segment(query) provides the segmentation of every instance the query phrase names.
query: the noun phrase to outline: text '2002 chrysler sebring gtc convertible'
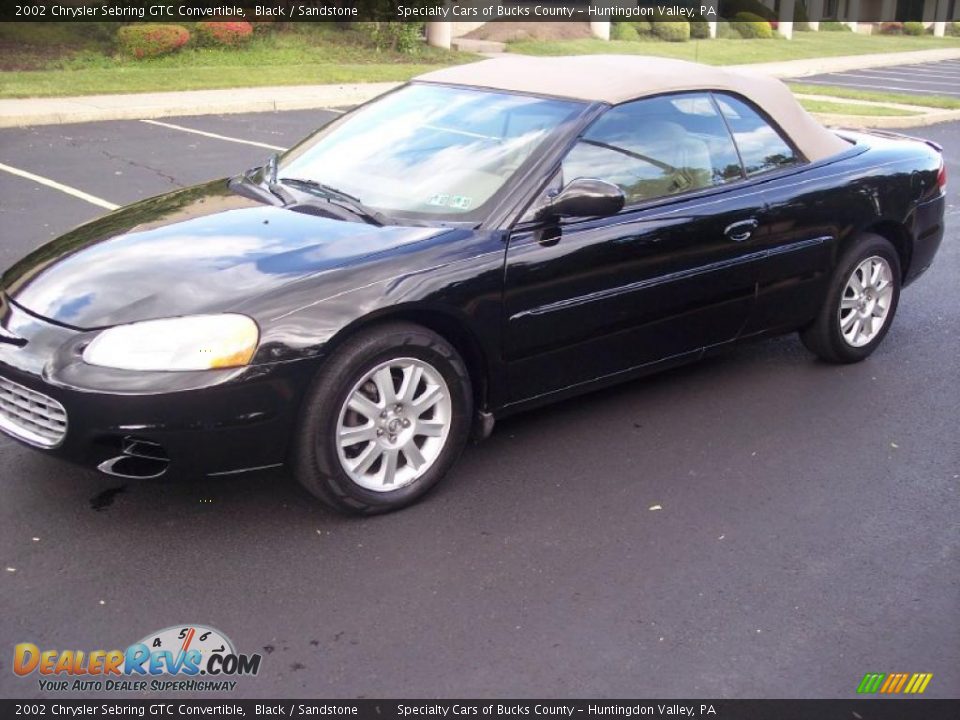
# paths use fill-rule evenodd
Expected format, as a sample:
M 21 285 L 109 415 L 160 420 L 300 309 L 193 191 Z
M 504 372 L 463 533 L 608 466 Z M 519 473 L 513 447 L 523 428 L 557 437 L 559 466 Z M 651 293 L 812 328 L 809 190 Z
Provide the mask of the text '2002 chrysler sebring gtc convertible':
M 341 511 L 372 514 L 402 507 L 421 497 L 450 470 L 470 436 L 489 434 L 497 417 L 690 360 L 742 339 L 797 330 L 810 351 L 832 363 L 859 362 L 874 351 L 891 326 L 902 289 L 929 267 L 943 236 L 946 176 L 940 147 L 892 133 L 829 131 L 804 112 L 780 81 L 654 58 L 594 56 L 562 58 L 507 57 L 431 72 L 336 119 L 287 152 L 235 177 L 171 193 L 122 208 L 40 248 L 4 273 L 0 328 L 0 430 L 34 447 L 124 477 L 160 477 L 168 473 L 230 474 L 286 464 L 319 499 Z

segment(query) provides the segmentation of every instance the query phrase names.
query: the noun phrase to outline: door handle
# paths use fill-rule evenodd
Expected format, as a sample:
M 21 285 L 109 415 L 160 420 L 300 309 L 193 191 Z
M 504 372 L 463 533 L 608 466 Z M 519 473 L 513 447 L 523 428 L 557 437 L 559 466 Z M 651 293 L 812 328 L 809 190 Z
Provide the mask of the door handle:
M 759 224 L 756 219 L 752 218 L 747 220 L 737 222 L 730 225 L 725 228 L 724 233 L 729 239 L 738 242 L 742 242 L 750 238 L 752 234 L 757 228 Z

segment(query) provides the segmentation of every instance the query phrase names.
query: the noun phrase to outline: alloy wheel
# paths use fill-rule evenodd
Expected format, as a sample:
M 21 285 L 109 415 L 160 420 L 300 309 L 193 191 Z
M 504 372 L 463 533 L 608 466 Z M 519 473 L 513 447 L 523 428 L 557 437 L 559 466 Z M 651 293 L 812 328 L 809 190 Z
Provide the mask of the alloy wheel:
M 413 358 L 397 358 L 382 363 L 365 374 L 354 386 L 340 410 L 336 428 L 338 456 L 343 469 L 353 482 L 366 489 L 377 492 L 390 492 L 411 484 L 424 475 L 440 456 L 449 434 L 452 415 L 451 393 L 441 373 L 426 361 Z
M 841 334 L 846 342 L 853 347 L 862 347 L 870 343 L 882 330 L 888 318 L 894 292 L 893 274 L 889 262 L 880 256 L 871 256 L 860 262 L 849 276 L 842 295 L 838 315 L 838 320 Z

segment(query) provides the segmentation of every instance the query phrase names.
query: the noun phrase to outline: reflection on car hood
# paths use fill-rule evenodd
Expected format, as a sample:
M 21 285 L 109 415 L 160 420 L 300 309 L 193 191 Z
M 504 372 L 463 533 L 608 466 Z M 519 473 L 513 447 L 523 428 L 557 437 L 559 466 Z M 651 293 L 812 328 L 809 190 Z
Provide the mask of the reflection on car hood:
M 226 311 L 240 302 L 299 279 L 354 264 L 372 256 L 435 236 L 443 229 L 416 227 L 383 227 L 325 218 L 262 204 L 232 193 L 223 180 L 136 203 L 74 230 L 41 247 L 9 269 L 1 278 L 6 295 L 32 313 L 72 327 L 88 329 L 161 317 Z

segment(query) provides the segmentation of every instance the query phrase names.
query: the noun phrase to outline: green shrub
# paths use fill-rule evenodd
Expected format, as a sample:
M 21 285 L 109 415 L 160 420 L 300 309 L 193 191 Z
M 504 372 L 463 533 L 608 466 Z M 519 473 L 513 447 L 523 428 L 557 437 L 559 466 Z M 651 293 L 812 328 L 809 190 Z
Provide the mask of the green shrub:
M 649 37 L 653 35 L 653 29 L 652 22 L 647 20 L 641 20 L 629 23 L 633 26 L 637 33 L 641 38 L 645 37 Z
M 742 13 L 749 13 L 767 20 L 771 20 L 776 19 L 776 13 L 771 9 L 767 7 L 758 0 L 722 0 L 719 4 L 719 16 L 725 18 L 733 18 Z
M 640 39 L 636 28 L 631 23 L 621 22 L 617 22 L 612 24 L 610 32 L 610 36 L 611 40 L 626 41 L 636 41 Z
M 114 41 L 117 24 L 114 22 L 103 22 L 96 21 L 90 22 L 75 23 L 69 30 L 78 37 L 97 43 L 111 43 Z
M 689 40 L 691 35 L 690 22 L 684 21 L 670 20 L 672 21 L 654 21 L 652 24 L 654 35 L 662 40 L 670 42 L 685 42 Z
M 707 21 L 699 19 L 690 20 L 690 37 L 696 39 L 709 39 L 709 26 Z
M 770 39 L 774 37 L 774 32 L 769 22 L 763 18 L 751 13 L 743 12 L 736 15 L 732 24 L 741 37 L 753 39 Z
M 902 26 L 903 34 L 911 36 L 919 36 L 925 34 L 925 28 L 922 22 L 904 22 Z
M 406 53 L 412 53 L 421 46 L 424 24 L 417 23 L 380 21 L 354 22 L 354 27 L 367 35 L 378 50 L 386 49 Z
M 180 25 L 156 24 L 140 24 L 121 27 L 116 34 L 116 42 L 119 49 L 123 54 L 138 58 L 155 57 L 175 52 L 185 45 L 191 37 L 188 29 Z
M 850 32 L 852 31 L 850 27 L 844 23 L 836 21 L 822 21 L 819 27 L 820 31 L 833 32 Z
M 195 35 L 197 44 L 203 46 L 236 46 L 248 41 L 253 35 L 253 25 L 247 21 L 221 22 L 198 22 L 195 26 Z
M 737 31 L 728 21 L 722 20 L 717 22 L 717 28 L 716 35 L 717 39 L 741 39 L 741 35 Z
M 772 20 L 756 14 L 748 12 L 741 12 L 734 16 L 734 21 L 747 22 L 764 22 L 769 25 L 772 22 L 776 22 L 776 20 Z
M 779 17 L 777 12 L 763 4 L 760 0 L 720 0 L 718 13 L 721 18 L 735 18 L 739 13 L 748 12 L 769 21 L 777 21 Z M 794 14 L 793 18 L 795 32 L 800 30 L 809 31 L 808 19 L 809 20 L 805 4 L 802 0 L 798 0 L 794 6 Z
M 250 23 L 253 27 L 254 33 L 259 35 L 267 33 L 268 31 L 276 29 L 281 23 L 278 23 L 272 18 L 264 20 L 256 21 L 251 21 Z
M 960 21 L 953 22 L 947 23 L 945 30 L 945 35 L 950 36 L 956 37 L 960 36 Z

